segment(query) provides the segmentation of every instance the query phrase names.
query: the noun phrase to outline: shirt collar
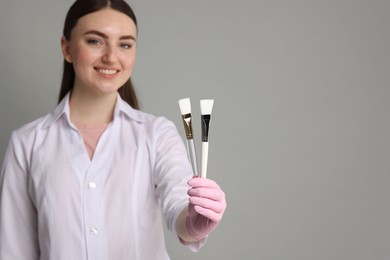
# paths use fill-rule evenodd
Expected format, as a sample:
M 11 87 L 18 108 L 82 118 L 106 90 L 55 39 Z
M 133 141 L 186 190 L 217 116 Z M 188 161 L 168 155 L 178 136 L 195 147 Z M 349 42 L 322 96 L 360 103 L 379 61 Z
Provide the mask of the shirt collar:
M 142 115 L 139 112 L 139 111 L 131 107 L 127 102 L 122 99 L 119 93 L 117 95 L 117 100 L 114 112 L 114 120 L 121 112 L 124 114 L 130 119 L 134 120 L 138 122 L 144 122 L 145 119 L 139 115 Z
M 70 123 L 70 109 L 69 105 L 70 93 L 69 91 L 62 100 L 57 106 L 54 111 L 49 114 L 46 121 L 43 126 L 43 128 L 47 128 L 57 121 L 61 116 L 65 116 Z M 117 99 L 114 111 L 113 120 L 118 117 L 122 113 L 130 119 L 139 122 L 144 122 L 144 118 L 140 117 L 140 113 L 129 105 L 128 103 L 124 101 L 118 93 L 117 95 Z

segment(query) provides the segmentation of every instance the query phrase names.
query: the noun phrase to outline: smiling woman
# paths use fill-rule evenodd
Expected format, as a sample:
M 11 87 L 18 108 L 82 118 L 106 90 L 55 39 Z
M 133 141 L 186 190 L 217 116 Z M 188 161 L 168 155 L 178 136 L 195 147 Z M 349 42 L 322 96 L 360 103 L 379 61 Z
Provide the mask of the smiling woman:
M 64 71 L 59 104 L 53 112 L 28 124 L 13 132 L 5 156 L 0 178 L 0 259 L 31 260 L 70 259 L 74 260 L 169 259 L 165 246 L 162 216 L 168 228 L 182 244 L 197 252 L 220 221 L 226 208 L 225 194 L 216 182 L 203 178 L 193 178 L 185 147 L 173 123 L 164 118 L 138 111 L 138 102 L 130 79 L 136 59 L 137 21 L 131 8 L 122 0 L 77 0 L 70 9 L 65 21 L 64 32 L 61 43 L 64 60 Z
M 61 41 L 64 53 L 64 68 L 59 100 L 60 101 L 64 98 L 69 91 L 73 89 L 75 78 L 75 73 L 73 64 L 67 60 L 69 43 L 73 37 L 73 32 L 85 18 L 92 15 L 95 16 L 95 22 L 111 21 L 104 17 L 100 16 L 100 18 L 105 18 L 99 21 L 94 13 L 106 12 L 110 11 L 111 15 L 116 10 L 118 17 L 114 15 L 114 21 L 119 22 L 125 19 L 125 23 L 111 29 L 117 30 L 121 29 L 129 32 L 129 35 L 120 36 L 122 40 L 130 40 L 132 44 L 125 43 L 125 46 L 131 47 L 135 46 L 137 31 L 137 20 L 133 11 L 125 1 L 104 1 L 76 1 L 71 7 L 66 17 L 63 32 L 63 36 Z M 131 71 L 129 77 L 125 83 L 118 89 L 121 96 L 128 104 L 134 108 L 139 108 L 138 101 L 130 78 Z M 98 30 L 94 30 L 98 24 L 94 24 L 91 20 L 88 25 L 86 21 L 84 26 L 91 26 L 90 31 L 85 28 L 84 34 L 93 34 L 100 37 L 100 39 L 107 40 L 108 36 Z M 94 39 L 91 35 L 90 44 L 98 45 L 105 42 Z M 135 58 L 135 50 L 133 50 L 134 54 L 134 60 Z M 124 25 L 130 25 L 128 28 Z
M 70 39 L 62 38 L 62 49 L 66 62 L 72 63 L 76 74 L 73 90 L 73 96 L 81 92 L 85 94 L 91 92 L 97 95 L 102 94 L 111 94 L 115 99 L 117 90 L 129 79 L 134 67 L 136 52 L 136 39 L 137 29 L 135 23 L 126 15 L 118 11 L 109 8 L 105 8 L 96 12 L 81 17 L 76 25 L 72 30 Z

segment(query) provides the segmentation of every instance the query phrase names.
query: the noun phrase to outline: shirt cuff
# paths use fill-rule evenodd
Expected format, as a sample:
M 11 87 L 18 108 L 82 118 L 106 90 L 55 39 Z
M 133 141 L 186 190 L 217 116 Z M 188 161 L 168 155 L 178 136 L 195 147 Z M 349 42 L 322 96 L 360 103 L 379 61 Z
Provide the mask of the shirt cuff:
M 182 240 L 178 235 L 179 240 L 181 243 L 182 244 L 191 251 L 193 252 L 197 252 L 205 245 L 207 241 L 207 237 L 202 239 L 202 240 L 194 242 L 189 242 Z

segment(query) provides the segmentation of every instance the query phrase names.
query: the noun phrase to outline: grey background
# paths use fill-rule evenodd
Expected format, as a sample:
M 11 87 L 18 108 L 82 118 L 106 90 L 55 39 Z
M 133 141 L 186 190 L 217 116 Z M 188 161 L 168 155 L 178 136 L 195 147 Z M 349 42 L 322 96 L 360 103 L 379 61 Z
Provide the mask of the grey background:
M 167 243 L 172 259 L 311 259 L 390 259 L 390 209 L 389 205 L 390 131 L 390 53 L 389 48 L 390 0 L 273 1 L 263 0 L 134 1 L 132 5 L 139 19 L 139 41 L 137 66 L 133 76 L 144 111 L 165 116 L 174 121 L 182 134 L 183 132 L 177 100 L 184 97 L 191 97 L 194 117 L 199 118 L 199 98 L 215 98 L 210 139 L 209 177 L 218 181 L 227 194 L 228 206 L 224 219 L 201 252 L 194 254 L 182 247 L 168 234 Z M 0 154 L 2 158 L 11 130 L 49 112 L 56 104 L 62 65 L 60 38 L 65 14 L 72 1 L 20 0 L 0 2 L 0 77 L 1 81 L 0 110 Z M 199 123 L 195 122 L 195 131 L 199 139 Z

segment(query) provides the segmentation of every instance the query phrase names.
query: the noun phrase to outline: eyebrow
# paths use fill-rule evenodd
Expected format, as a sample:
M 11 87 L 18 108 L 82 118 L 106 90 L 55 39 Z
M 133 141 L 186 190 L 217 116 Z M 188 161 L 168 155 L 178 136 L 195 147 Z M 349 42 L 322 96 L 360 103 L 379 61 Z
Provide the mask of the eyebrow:
M 106 39 L 110 38 L 105 34 L 99 31 L 95 30 L 92 30 L 85 32 L 84 35 L 88 35 L 90 34 L 97 35 L 105 39 Z M 136 41 L 136 38 L 134 36 L 130 35 L 125 35 L 118 38 L 121 40 L 131 40 Z

